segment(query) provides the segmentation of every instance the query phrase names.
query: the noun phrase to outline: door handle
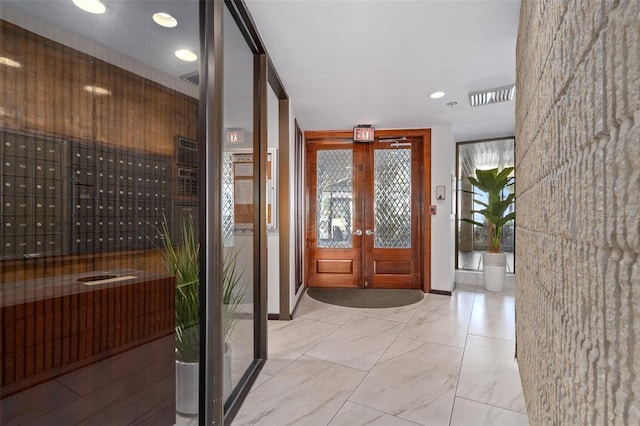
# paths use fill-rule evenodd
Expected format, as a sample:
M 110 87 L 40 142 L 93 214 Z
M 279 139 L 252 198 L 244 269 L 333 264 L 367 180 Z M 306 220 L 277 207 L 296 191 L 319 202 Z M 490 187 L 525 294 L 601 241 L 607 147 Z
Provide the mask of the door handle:
M 365 234 L 368 236 L 374 235 L 374 231 L 369 229 L 365 231 Z
M 361 229 L 357 229 L 354 233 L 353 231 L 353 235 L 362 235 L 362 231 Z

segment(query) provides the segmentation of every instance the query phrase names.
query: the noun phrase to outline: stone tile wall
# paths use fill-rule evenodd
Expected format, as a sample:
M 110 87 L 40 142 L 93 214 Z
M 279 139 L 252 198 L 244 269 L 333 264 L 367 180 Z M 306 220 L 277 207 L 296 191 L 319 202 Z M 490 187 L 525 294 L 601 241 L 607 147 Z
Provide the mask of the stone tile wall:
M 531 425 L 640 424 L 640 209 L 640 0 L 522 0 L 517 50 L 516 155 L 517 191 L 517 247 L 516 298 L 517 354 Z

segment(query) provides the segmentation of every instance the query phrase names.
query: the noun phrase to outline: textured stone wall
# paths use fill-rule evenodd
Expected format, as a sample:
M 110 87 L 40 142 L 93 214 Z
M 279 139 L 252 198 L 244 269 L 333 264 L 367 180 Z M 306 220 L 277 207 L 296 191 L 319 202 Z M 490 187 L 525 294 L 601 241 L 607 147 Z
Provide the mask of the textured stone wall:
M 640 209 L 640 0 L 522 0 L 517 50 L 516 159 L 517 187 L 517 250 L 516 297 L 517 354 L 531 425 L 640 425 Z

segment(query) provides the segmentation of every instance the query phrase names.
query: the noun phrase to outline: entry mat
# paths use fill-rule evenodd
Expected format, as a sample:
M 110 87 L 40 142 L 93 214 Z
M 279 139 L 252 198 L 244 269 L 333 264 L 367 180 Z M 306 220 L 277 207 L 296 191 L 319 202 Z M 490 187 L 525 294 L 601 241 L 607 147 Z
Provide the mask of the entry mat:
M 424 294 L 421 290 L 407 289 L 375 289 L 345 288 L 308 288 L 307 292 L 309 296 L 317 300 L 325 303 L 348 307 L 361 308 L 389 308 L 410 305 L 423 300 Z

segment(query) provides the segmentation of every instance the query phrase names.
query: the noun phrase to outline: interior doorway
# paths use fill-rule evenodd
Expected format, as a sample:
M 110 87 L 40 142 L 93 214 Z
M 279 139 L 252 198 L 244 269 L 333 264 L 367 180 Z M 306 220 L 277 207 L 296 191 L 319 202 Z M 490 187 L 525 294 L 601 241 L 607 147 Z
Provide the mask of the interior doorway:
M 308 287 L 399 288 L 423 289 L 423 243 L 425 239 L 424 201 L 424 137 L 416 135 L 378 138 L 372 143 L 353 143 L 350 139 L 308 138 L 307 149 L 307 217 L 306 224 L 307 272 L 306 283 Z

